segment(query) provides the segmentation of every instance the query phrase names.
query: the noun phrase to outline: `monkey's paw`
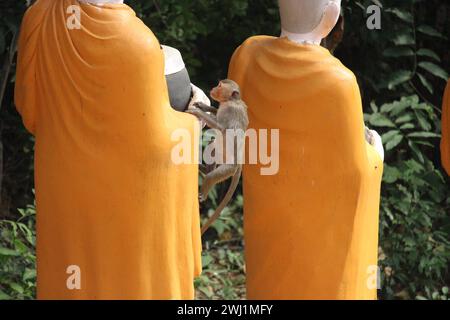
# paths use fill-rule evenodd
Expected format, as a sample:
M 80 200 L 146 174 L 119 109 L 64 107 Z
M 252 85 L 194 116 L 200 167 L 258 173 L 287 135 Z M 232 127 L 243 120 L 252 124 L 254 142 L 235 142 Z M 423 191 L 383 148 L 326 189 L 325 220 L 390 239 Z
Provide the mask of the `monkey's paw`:
M 207 199 L 207 195 L 201 194 L 199 196 L 199 202 L 201 202 L 201 203 L 206 201 Z
M 195 102 L 192 106 L 195 108 L 201 109 L 202 103 L 200 102 Z

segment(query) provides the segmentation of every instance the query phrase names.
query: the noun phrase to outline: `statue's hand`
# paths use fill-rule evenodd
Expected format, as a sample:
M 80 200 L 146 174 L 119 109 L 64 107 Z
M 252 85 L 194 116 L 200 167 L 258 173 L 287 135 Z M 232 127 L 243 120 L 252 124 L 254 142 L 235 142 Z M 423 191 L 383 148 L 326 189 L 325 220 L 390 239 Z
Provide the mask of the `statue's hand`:
M 192 89 L 193 93 L 193 96 L 188 106 L 188 108 L 186 112 L 196 116 L 198 116 L 197 111 L 201 111 L 196 106 L 199 104 L 205 104 L 209 106 L 211 105 L 211 104 L 210 100 L 202 90 L 193 84 L 191 84 Z M 201 128 L 205 128 L 206 124 L 204 121 L 199 119 L 200 125 Z
M 193 84 L 191 84 L 192 89 L 193 93 L 193 96 L 188 106 L 188 110 L 196 109 L 195 108 L 195 104 L 198 103 L 203 103 L 209 106 L 211 105 L 211 104 L 210 100 L 202 90 Z
M 365 138 L 368 143 L 373 146 L 374 146 L 375 142 L 375 138 L 373 132 L 367 127 L 365 127 Z
M 384 161 L 384 158 L 385 154 L 381 136 L 374 130 L 370 130 L 370 129 L 366 127 L 365 129 L 365 133 L 366 141 L 375 148 L 382 160 Z

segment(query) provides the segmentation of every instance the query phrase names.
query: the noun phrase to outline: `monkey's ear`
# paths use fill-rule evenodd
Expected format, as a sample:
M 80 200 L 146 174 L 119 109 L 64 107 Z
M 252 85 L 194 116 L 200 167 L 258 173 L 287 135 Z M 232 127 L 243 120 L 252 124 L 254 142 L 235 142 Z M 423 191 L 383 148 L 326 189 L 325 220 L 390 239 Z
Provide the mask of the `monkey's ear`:
M 239 91 L 235 90 L 232 92 L 232 98 L 237 99 L 241 98 L 240 97 L 240 95 Z

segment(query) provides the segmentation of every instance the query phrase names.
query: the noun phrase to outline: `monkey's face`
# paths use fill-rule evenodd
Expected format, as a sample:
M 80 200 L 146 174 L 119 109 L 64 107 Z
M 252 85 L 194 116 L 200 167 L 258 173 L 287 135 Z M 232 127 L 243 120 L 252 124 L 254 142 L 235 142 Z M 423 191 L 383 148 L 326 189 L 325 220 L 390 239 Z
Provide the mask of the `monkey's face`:
M 210 95 L 215 101 L 219 102 L 223 102 L 229 100 L 230 96 L 230 95 L 226 87 L 226 85 L 221 82 L 219 82 L 219 84 L 211 90 Z
M 217 86 L 211 90 L 210 95 L 214 100 L 220 103 L 232 100 L 238 98 L 239 98 L 240 94 L 239 88 L 236 83 L 230 80 L 224 80 L 219 82 L 218 86 Z

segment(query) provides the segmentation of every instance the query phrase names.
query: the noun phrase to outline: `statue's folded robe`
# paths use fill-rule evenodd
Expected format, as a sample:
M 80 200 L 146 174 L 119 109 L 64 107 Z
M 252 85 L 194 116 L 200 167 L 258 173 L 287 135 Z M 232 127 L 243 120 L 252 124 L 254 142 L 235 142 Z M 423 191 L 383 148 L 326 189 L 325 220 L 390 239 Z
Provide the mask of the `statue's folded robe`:
M 441 152 L 442 164 L 446 171 L 449 176 L 450 174 L 450 79 L 447 83 L 443 100 L 442 111 L 442 133 L 441 148 Z
M 122 4 L 97 6 L 85 4 L 72 0 L 39 0 L 27 12 L 23 22 L 20 39 L 16 89 L 16 104 L 26 126 L 36 137 L 35 167 L 37 210 L 37 291 L 39 299 L 190 299 L 194 297 L 193 278 L 201 272 L 201 249 L 198 198 L 198 166 L 194 163 L 187 165 L 175 165 L 171 160 L 171 150 L 175 143 L 171 141 L 171 133 L 177 129 L 187 129 L 193 136 L 197 121 L 193 116 L 176 112 L 170 108 L 165 78 L 163 54 L 157 39 L 128 6 Z M 69 29 L 66 23 L 71 16 L 65 12 L 71 5 L 79 5 L 81 9 L 80 29 Z M 81 289 L 69 290 L 77 287 L 78 266 L 81 277 Z
M 229 77 L 240 84 L 243 97 L 249 108 L 250 127 L 256 129 L 280 129 L 280 169 L 278 174 L 271 176 L 261 176 L 261 165 L 246 165 L 244 169 L 244 196 L 245 252 L 247 267 L 248 299 L 376 299 L 376 288 L 380 186 L 383 167 L 382 161 L 374 148 L 365 142 L 363 115 L 358 85 L 352 72 L 346 68 L 325 49 L 318 46 L 298 45 L 286 39 L 259 36 L 248 39 L 235 53 L 230 66 Z

